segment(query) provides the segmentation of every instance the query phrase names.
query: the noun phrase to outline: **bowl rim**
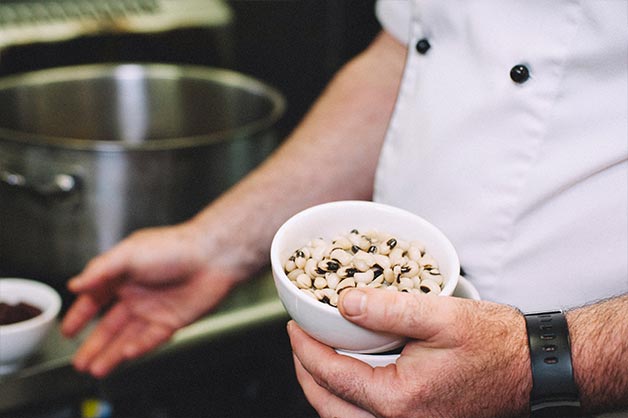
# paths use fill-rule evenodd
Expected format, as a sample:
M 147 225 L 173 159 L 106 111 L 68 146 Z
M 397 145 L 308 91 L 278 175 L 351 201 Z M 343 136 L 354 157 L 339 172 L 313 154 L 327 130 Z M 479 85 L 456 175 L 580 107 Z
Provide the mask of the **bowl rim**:
M 12 277 L 0 277 L 0 284 L 7 283 L 33 288 L 38 288 L 44 291 L 51 301 L 50 305 L 38 315 L 30 319 L 6 325 L 0 325 L 0 331 L 4 337 L 9 335 L 18 333 L 38 327 L 47 323 L 54 319 L 60 311 L 62 303 L 61 297 L 57 291 L 50 286 L 40 281 L 31 279 Z M 2 300 L 1 293 L 0 300 Z
M 451 280 L 457 282 L 459 279 L 459 268 L 460 266 L 458 253 L 448 237 L 437 227 L 433 224 L 417 214 L 402 208 L 384 203 L 367 200 L 338 200 L 314 205 L 304 209 L 296 213 L 286 220 L 278 229 L 275 234 L 271 243 L 270 257 L 272 270 L 276 272 L 276 279 L 282 282 L 291 294 L 295 295 L 299 295 L 299 300 L 318 309 L 345 320 L 338 308 L 321 302 L 306 295 L 290 281 L 285 272 L 279 255 L 280 250 L 278 241 L 290 225 L 302 218 L 308 216 L 311 212 L 329 207 L 340 206 L 369 207 L 374 207 L 383 211 L 396 212 L 405 216 L 411 216 L 443 238 L 446 246 L 450 247 L 453 253 L 455 264 L 458 268 L 458 274 L 453 273 Z M 456 289 L 454 285 L 452 292 Z M 436 296 L 445 296 L 441 294 Z

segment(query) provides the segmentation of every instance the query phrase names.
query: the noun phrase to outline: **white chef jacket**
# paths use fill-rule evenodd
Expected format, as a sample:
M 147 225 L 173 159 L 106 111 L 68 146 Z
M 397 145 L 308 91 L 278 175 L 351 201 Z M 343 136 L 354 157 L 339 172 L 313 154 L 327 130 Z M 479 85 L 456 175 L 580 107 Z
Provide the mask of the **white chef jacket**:
M 457 249 L 465 276 L 476 286 L 483 299 L 510 304 L 527 312 L 570 307 L 628 292 L 628 84 L 628 6 L 625 0 L 570 1 L 566 0 L 489 1 L 379 0 L 375 9 L 383 28 L 408 46 L 408 56 L 397 103 L 388 130 L 376 174 L 374 200 L 408 209 L 431 221 L 447 235 Z M 527 80 L 512 81 L 510 71 L 515 65 L 524 65 L 530 74 Z M 429 49 L 415 48 L 419 39 L 429 42 Z

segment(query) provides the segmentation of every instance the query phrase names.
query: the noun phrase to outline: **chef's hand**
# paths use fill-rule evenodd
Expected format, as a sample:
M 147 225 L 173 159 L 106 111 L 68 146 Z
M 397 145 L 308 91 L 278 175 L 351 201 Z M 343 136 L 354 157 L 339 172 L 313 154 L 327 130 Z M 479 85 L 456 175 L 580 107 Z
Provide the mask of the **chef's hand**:
M 75 355 L 73 362 L 76 369 L 100 377 L 105 376 L 117 365 L 126 360 L 138 357 L 168 340 L 175 331 L 198 318 L 216 305 L 228 292 L 236 281 L 234 271 L 226 260 L 222 260 L 220 254 L 207 254 L 207 244 L 198 242 L 199 230 L 192 225 L 182 224 L 177 226 L 146 229 L 133 234 L 110 250 L 93 259 L 79 275 L 69 281 L 68 288 L 78 296 L 62 321 L 62 332 L 70 338 L 86 326 L 104 307 L 107 311 Z
M 395 365 L 374 368 L 360 361 L 337 353 L 331 348 L 312 339 L 292 321 L 288 324 L 297 377 L 309 401 L 322 417 L 475 417 L 525 416 L 532 384 L 524 319 L 515 309 L 501 305 L 449 297 L 439 297 L 370 289 L 344 291 L 338 304 L 342 314 L 351 321 L 364 327 L 410 337 Z

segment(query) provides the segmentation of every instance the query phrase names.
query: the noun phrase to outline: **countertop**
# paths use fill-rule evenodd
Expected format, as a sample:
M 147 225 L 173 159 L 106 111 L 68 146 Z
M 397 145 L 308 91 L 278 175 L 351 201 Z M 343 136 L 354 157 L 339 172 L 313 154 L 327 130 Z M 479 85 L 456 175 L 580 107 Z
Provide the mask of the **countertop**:
M 120 380 L 121 376 L 132 374 L 137 369 L 148 369 L 151 363 L 157 363 L 162 359 L 195 346 L 211 346 L 212 342 L 237 334 L 243 334 L 270 324 L 285 323 L 288 317 L 276 293 L 270 272 L 264 273 L 236 289 L 215 312 L 178 331 L 168 343 L 151 353 L 122 366 L 114 372 L 110 381 Z M 44 345 L 38 353 L 28 361 L 22 369 L 12 375 L 0 376 L 0 416 L 10 411 L 40 403 L 81 396 L 94 391 L 102 383 L 88 376 L 76 372 L 71 365 L 72 355 L 89 332 L 89 327 L 75 339 L 67 339 L 61 336 L 58 325 L 48 337 Z

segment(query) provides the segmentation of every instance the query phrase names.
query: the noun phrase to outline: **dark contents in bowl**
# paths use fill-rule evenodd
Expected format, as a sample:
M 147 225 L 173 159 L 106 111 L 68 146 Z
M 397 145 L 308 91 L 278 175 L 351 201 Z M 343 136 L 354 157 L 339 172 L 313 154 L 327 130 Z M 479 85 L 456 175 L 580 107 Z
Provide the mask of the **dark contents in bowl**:
M 7 325 L 31 319 L 41 314 L 42 310 L 39 308 L 24 302 L 20 302 L 14 305 L 9 304 L 4 302 L 0 302 L 0 325 Z

